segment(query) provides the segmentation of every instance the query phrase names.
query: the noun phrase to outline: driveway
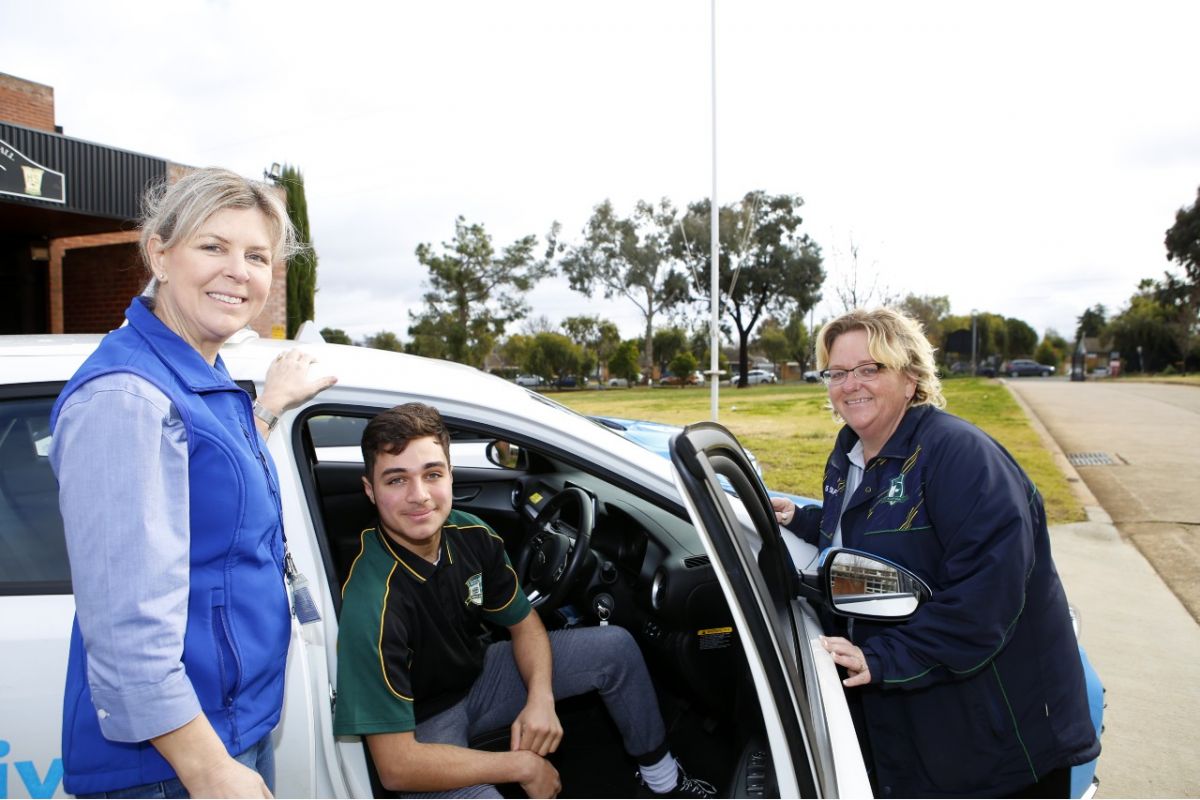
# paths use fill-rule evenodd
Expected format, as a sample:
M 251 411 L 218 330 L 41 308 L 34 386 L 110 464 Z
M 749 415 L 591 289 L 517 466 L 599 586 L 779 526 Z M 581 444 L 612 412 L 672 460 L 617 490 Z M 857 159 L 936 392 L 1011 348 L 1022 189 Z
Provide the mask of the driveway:
M 1093 461 L 1109 460 L 1114 463 L 1062 467 L 1088 510 L 1089 522 L 1051 527 L 1054 558 L 1072 603 L 1082 611 L 1081 641 L 1108 691 L 1102 754 L 1098 765 L 1099 797 L 1200 797 L 1200 769 L 1194 745 L 1200 726 L 1200 685 L 1194 671 L 1200 660 L 1200 627 L 1196 619 L 1200 601 L 1200 532 L 1200 388 L 1168 385 L 1022 379 L 1006 381 L 1057 455 L 1091 453 Z

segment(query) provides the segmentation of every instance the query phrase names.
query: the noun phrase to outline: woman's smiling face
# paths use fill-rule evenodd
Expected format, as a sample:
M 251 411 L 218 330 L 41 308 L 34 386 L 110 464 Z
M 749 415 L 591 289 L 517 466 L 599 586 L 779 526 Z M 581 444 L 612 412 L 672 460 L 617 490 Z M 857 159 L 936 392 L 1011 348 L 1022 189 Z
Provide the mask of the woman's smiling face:
M 844 382 L 829 387 L 829 396 L 834 409 L 863 441 L 865 450 L 872 455 L 878 452 L 897 428 L 907 409 L 916 387 L 915 381 L 901 371 L 883 367 L 873 381 L 863 381 L 850 371 Z M 830 347 L 828 368 L 832 370 L 852 370 L 859 365 L 877 362 L 868 347 L 868 333 L 862 329 L 853 329 L 838 336 Z
M 258 208 L 226 208 L 212 214 L 189 240 L 163 250 L 157 236 L 150 241 L 151 264 L 160 281 L 156 296 L 155 313 L 164 323 L 200 352 L 209 363 L 213 362 L 221 346 L 232 335 L 255 319 L 263 309 L 271 286 L 273 262 L 272 239 L 267 218 Z

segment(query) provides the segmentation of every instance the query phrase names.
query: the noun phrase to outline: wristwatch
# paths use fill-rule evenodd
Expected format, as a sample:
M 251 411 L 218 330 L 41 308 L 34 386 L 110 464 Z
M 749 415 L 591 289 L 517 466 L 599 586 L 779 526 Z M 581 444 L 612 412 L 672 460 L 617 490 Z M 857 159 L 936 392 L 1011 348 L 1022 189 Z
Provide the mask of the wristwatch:
M 265 423 L 267 427 L 267 436 L 271 433 L 278 423 L 279 417 L 263 405 L 257 400 L 255 400 L 252 407 L 254 416 Z

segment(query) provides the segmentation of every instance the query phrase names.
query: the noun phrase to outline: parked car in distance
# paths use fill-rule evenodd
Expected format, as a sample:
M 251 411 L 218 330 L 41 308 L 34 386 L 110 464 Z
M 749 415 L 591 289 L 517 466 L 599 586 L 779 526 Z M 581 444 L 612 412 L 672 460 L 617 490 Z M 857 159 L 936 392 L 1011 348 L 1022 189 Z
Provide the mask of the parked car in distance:
M 663 385 L 671 385 L 675 386 L 684 385 L 698 385 L 703 386 L 705 383 L 705 378 L 702 372 L 694 371 L 685 376 L 677 376 L 670 373 L 665 373 L 660 382 Z
M 751 369 L 746 373 L 747 385 L 768 384 L 778 383 L 778 377 L 772 372 L 761 369 Z M 735 373 L 731 379 L 731 384 L 737 386 L 740 382 L 740 374 Z
M 1034 376 L 1047 377 L 1055 373 L 1056 369 L 1054 366 L 1041 364 L 1031 359 L 1013 359 L 1003 366 L 1003 372 L 1013 378 L 1025 376 Z
M 967 361 L 957 361 L 949 366 L 949 374 L 968 376 L 971 374 L 971 363 Z M 997 376 L 997 370 L 995 366 L 987 362 L 980 362 L 975 369 L 975 374 L 979 376 L 993 378 Z
M 527 387 L 538 387 L 546 385 L 546 381 L 540 376 L 534 375 L 518 374 L 514 380 L 517 385 Z
M 817 383 L 821 381 L 821 376 L 819 371 L 815 370 L 808 370 L 803 373 L 803 380 L 808 383 Z
M 587 384 L 587 378 L 569 375 L 559 377 L 555 384 L 559 388 L 586 388 Z

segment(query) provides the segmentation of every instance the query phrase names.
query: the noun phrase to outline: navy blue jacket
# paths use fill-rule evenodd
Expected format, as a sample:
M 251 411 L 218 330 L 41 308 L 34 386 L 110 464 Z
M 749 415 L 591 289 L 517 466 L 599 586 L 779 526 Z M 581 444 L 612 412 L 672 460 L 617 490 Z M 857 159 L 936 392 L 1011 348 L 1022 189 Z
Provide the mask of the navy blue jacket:
M 113 371 L 135 373 L 155 385 L 173 402 L 184 423 L 188 446 L 189 482 L 188 487 L 190 522 L 190 580 L 187 624 L 181 660 L 203 711 L 232 756 L 267 736 L 280 720 L 285 664 L 290 632 L 289 606 L 283 578 L 282 514 L 275 469 L 254 426 L 250 397 L 231 380 L 220 358 L 210 367 L 198 352 L 160 322 L 137 297 L 126 312 L 129 324 L 107 335 L 62 391 L 50 417 L 53 426 L 64 399 L 87 380 Z M 174 778 L 174 771 L 149 742 L 129 743 L 109 741 L 102 735 L 87 679 L 87 655 L 77 621 L 73 627 L 64 699 L 62 743 L 65 789 L 72 794 L 91 794 Z
M 873 684 L 859 689 L 879 795 L 900 797 L 997 796 L 1027 787 L 1054 769 L 1085 763 L 1099 755 L 1099 743 L 1089 716 L 1083 672 L 1063 587 L 1054 566 L 1042 500 L 1034 485 L 1004 448 L 970 423 L 928 405 L 909 409 L 891 439 L 866 467 L 863 480 L 842 514 L 842 545 L 880 555 L 912 570 L 930 585 L 934 595 L 909 622 L 887 625 L 855 621 L 848 632 L 867 658 Z M 840 432 L 824 476 L 824 506 L 799 513 L 791 529 L 822 548 L 830 545 L 842 508 L 849 452 L 858 436 L 847 426 Z

